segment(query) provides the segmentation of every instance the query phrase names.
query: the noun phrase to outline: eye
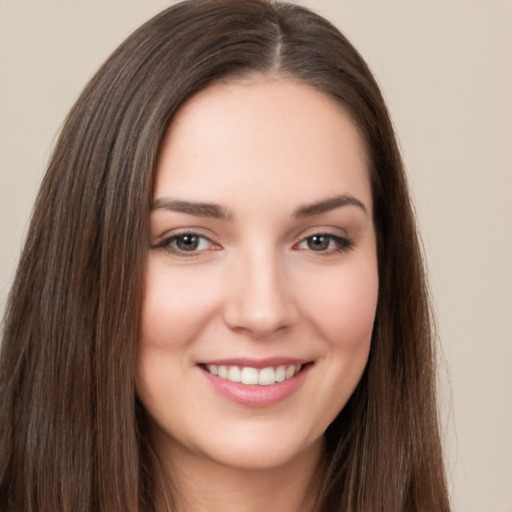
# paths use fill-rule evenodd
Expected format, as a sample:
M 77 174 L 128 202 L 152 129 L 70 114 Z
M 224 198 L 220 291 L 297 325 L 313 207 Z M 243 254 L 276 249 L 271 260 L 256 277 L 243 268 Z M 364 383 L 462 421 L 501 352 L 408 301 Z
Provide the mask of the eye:
M 183 233 L 171 236 L 163 240 L 156 245 L 155 248 L 162 248 L 173 254 L 182 255 L 192 255 L 199 252 L 210 249 L 217 248 L 217 246 L 208 238 L 202 235 L 191 232 L 189 233 Z
M 353 244 L 349 239 L 332 234 L 322 233 L 317 233 L 305 238 L 296 245 L 296 248 L 300 250 L 308 250 L 316 252 L 332 254 L 330 253 L 341 252 L 350 249 Z

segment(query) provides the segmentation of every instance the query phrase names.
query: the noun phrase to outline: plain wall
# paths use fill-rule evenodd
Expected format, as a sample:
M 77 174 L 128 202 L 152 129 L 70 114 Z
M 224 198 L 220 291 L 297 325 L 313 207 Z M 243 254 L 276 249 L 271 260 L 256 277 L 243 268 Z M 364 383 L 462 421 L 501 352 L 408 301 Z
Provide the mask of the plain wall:
M 365 57 L 381 85 L 395 124 L 410 178 L 430 270 L 430 276 L 444 358 L 441 375 L 446 446 L 454 507 L 457 512 L 512 512 L 512 346 L 510 330 L 512 311 L 512 121 L 512 2 L 508 0 L 433 0 L 429 2 L 398 0 L 359 0 L 347 1 L 311 0 L 301 2 L 329 18 L 346 34 Z M 60 125 L 83 86 L 106 57 L 139 24 L 171 3 L 160 0 L 0 0 L 0 313 L 3 309 L 38 185 Z

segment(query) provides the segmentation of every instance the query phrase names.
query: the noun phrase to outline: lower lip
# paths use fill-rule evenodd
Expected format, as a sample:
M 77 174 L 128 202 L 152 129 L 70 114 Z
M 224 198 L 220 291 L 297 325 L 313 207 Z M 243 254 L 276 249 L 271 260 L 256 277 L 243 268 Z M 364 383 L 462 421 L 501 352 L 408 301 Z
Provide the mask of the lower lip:
M 286 399 L 298 390 L 302 385 L 312 366 L 313 365 L 309 364 L 302 368 L 300 372 L 293 377 L 282 382 L 269 385 L 248 385 L 240 383 L 236 383 L 213 375 L 203 368 L 198 367 L 216 392 L 228 399 L 236 403 L 254 407 L 267 407 L 278 403 Z

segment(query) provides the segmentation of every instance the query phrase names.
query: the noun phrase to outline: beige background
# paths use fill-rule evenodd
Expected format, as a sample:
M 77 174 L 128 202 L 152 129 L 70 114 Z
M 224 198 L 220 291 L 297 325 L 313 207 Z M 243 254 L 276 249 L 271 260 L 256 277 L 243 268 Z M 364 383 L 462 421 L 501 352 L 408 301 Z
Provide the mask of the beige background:
M 311 0 L 302 2 L 334 21 L 362 52 L 381 84 L 397 129 L 411 181 L 427 255 L 445 361 L 442 374 L 443 410 L 453 501 L 457 512 L 512 512 L 512 430 L 511 383 L 512 348 L 509 319 L 512 315 L 512 148 L 512 2 L 508 0 L 434 0 L 427 2 L 400 0 Z M 59 126 L 86 81 L 117 44 L 143 21 L 170 3 L 162 0 L 0 0 L 0 312 L 3 308 L 38 184 Z

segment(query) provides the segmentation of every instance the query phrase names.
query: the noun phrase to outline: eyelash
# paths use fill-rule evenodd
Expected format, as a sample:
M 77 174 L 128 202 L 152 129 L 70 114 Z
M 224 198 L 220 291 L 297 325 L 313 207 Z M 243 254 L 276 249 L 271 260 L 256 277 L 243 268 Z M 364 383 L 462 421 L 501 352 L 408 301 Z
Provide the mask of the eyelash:
M 187 237 L 194 238 L 198 239 L 199 246 L 202 242 L 206 241 L 212 245 L 216 245 L 208 237 L 192 231 L 190 231 L 179 233 L 164 239 L 153 247 L 157 249 L 162 249 L 170 253 L 178 256 L 187 257 L 192 257 L 206 249 L 197 250 L 197 246 L 194 250 L 187 251 L 187 250 L 180 249 L 174 245 L 178 241 Z
M 297 250 L 305 250 L 325 256 L 348 251 L 354 247 L 354 243 L 351 239 L 328 233 L 314 233 L 303 238 L 292 247 Z M 217 245 L 207 237 L 195 232 L 191 231 L 176 234 L 163 240 L 156 244 L 153 248 L 158 249 L 162 249 L 174 255 L 182 257 L 192 257 L 208 248 L 198 249 L 202 242 L 206 241 L 211 245 Z M 178 241 L 188 237 L 198 239 L 196 247 L 192 250 L 184 250 L 174 246 Z M 324 250 L 317 251 L 308 244 L 316 238 L 326 238 L 329 246 L 334 242 L 335 248 L 328 247 Z M 299 248 L 305 242 L 309 246 L 306 248 Z
M 319 232 L 308 236 L 301 239 L 298 243 L 294 245 L 294 248 L 299 246 L 305 243 L 308 244 L 308 248 L 304 250 L 309 250 L 314 253 L 316 252 L 322 255 L 328 256 L 336 253 L 340 253 L 345 252 L 351 250 L 354 246 L 354 241 L 346 237 L 343 237 L 329 233 L 325 233 Z M 309 242 L 314 240 L 316 238 L 326 238 L 328 241 L 328 245 L 335 244 L 335 248 L 328 248 L 325 250 L 316 251 L 309 246 Z

